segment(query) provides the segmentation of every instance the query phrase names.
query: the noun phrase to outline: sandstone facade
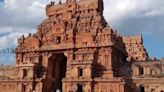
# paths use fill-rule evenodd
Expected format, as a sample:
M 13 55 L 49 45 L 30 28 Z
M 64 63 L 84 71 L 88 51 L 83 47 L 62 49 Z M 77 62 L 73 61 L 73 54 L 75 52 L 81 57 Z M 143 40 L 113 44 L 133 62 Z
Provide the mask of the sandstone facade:
M 35 34 L 31 34 L 27 37 L 23 36 L 17 40 L 19 44 L 15 50 L 16 56 L 16 65 L 14 66 L 13 73 L 9 78 L 1 78 L 0 83 L 0 91 L 5 92 L 55 92 L 59 90 L 63 92 L 163 92 L 164 75 L 164 65 L 163 61 L 149 61 L 148 54 L 143 46 L 142 35 L 136 36 L 122 37 L 108 25 L 103 16 L 103 0 L 82 0 L 78 1 L 74 0 L 67 0 L 66 3 L 60 4 L 62 3 L 56 4 L 52 2 L 46 6 L 46 12 L 47 18 L 39 25 Z M 0 74 L 5 75 L 1 73 Z

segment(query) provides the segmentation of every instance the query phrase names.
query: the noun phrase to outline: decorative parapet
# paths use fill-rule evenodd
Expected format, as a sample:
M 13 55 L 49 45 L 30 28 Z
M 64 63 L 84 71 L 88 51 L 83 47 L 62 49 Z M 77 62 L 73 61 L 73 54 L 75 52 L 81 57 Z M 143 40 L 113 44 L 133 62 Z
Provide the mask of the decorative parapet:
M 150 61 L 140 62 L 133 62 L 131 66 L 133 74 L 133 77 L 138 78 L 162 78 L 163 77 L 164 79 L 164 62 L 163 61 L 155 60 L 154 61 Z
M 68 11 L 79 11 L 83 12 L 82 11 L 87 9 L 89 10 L 93 10 L 97 9 L 102 12 L 103 10 L 102 0 L 82 0 L 78 1 L 74 0 L 72 1 L 68 1 L 65 3 L 56 5 L 55 2 L 52 2 L 46 6 L 46 14 L 49 18 L 55 15 L 56 15 L 56 16 L 61 14 L 65 12 L 66 13 Z

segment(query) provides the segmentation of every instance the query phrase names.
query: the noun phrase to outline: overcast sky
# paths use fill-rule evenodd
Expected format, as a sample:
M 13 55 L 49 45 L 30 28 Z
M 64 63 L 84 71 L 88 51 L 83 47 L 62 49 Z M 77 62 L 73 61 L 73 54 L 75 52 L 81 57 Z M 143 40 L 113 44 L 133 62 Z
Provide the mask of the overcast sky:
M 104 15 L 108 23 L 111 27 L 119 32 L 123 35 L 134 35 L 142 33 L 144 38 L 144 46 L 146 47 L 150 57 L 155 57 L 160 58 L 164 56 L 164 0 L 104 0 L 105 4 L 104 6 L 105 10 L 104 11 Z M 2 49 L 10 48 L 14 48 L 16 46 L 17 42 L 17 38 L 21 36 L 23 34 L 27 35 L 29 32 L 32 33 L 36 32 L 36 26 L 41 23 L 42 20 L 46 18 L 45 13 L 45 5 L 51 1 L 49 0 L 0 0 L 0 52 L 1 50 L 0 57 L 0 64 L 14 64 L 15 62 L 15 55 L 10 53 L 2 54 Z M 56 0 L 52 0 L 57 2 L 59 2 Z M 61 1 L 64 2 L 64 0 Z

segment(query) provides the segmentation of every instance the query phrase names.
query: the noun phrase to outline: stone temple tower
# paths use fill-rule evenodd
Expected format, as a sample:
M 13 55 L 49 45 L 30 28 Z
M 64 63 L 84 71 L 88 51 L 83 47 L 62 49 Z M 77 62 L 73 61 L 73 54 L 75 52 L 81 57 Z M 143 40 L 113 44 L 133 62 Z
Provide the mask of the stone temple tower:
M 68 0 L 64 3 L 55 4 L 55 2 L 52 2 L 46 6 L 46 13 L 47 17 L 37 28 L 37 32 L 34 34 L 29 34 L 27 37 L 23 36 L 18 39 L 18 45 L 15 50 L 16 56 L 16 66 L 0 66 L 0 92 L 164 92 L 164 60 L 150 59 L 146 50 L 143 45 L 143 40 L 142 35 L 139 35 L 122 37 L 108 25 L 103 16 L 103 0 Z
M 82 0 L 78 1 L 74 0 L 67 0 L 66 3 L 61 3 L 57 5 L 52 2 L 46 6 L 46 12 L 47 18 L 39 25 L 37 29 L 37 33 L 31 35 L 31 34 L 27 37 L 22 36 L 18 41 L 19 45 L 16 49 L 16 56 L 19 75 L 19 79 L 23 81 L 23 83 L 19 83 L 20 91 L 18 92 L 26 92 L 30 89 L 36 92 L 56 92 L 56 90 L 60 90 L 63 92 L 125 92 L 125 82 L 123 78 L 123 74 L 120 70 L 124 62 L 125 64 L 127 55 L 124 44 L 121 37 L 118 33 L 112 30 L 105 20 L 103 16 L 103 0 Z

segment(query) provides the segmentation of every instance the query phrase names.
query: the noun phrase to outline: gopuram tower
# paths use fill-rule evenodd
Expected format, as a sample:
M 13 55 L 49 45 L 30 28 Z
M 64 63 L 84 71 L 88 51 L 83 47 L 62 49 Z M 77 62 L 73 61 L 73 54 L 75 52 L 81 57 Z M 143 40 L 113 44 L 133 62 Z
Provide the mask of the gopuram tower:
M 103 0 L 82 0 L 78 1 L 74 0 L 68 0 L 64 3 L 55 4 L 55 2 L 52 2 L 46 6 L 46 12 L 47 18 L 39 25 L 37 29 L 37 33 L 31 34 L 27 37 L 23 36 L 17 40 L 19 44 L 16 50 L 16 64 L 18 75 L 17 79 L 21 81 L 18 82 L 19 90 L 16 92 L 27 92 L 31 91 L 40 92 L 55 92 L 59 90 L 63 92 L 125 92 L 126 88 L 126 84 L 123 76 L 125 76 L 126 72 L 120 72 L 123 71 L 122 66 L 126 63 L 127 53 L 121 36 L 117 32 L 112 30 L 105 20 L 103 16 Z

